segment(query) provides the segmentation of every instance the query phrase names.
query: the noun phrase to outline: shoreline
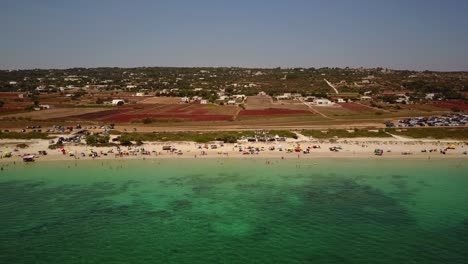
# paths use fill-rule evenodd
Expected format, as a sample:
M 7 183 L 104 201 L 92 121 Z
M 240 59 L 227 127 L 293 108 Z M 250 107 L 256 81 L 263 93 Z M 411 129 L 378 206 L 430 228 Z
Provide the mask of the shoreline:
M 121 160 L 194 159 L 301 159 L 309 160 L 320 159 L 367 159 L 371 160 L 386 159 L 424 159 L 435 160 L 468 158 L 463 152 L 468 151 L 468 146 L 464 141 L 448 140 L 432 140 L 384 138 L 353 138 L 333 140 L 308 140 L 304 139 L 289 139 L 283 142 L 261 142 L 215 143 L 203 144 L 192 142 L 149 142 L 137 147 L 120 147 L 122 155 L 117 154 L 117 147 L 95 147 L 79 144 L 66 144 L 64 150 L 58 149 L 52 150 L 48 149 L 49 144 L 48 140 L 20 140 L 6 139 L 0 140 L 0 154 L 11 151 L 12 157 L 0 159 L 0 163 L 6 163 L 14 161 L 22 161 L 21 157 L 26 154 L 35 154 L 37 162 L 44 161 L 111 160 Z M 244 154 L 240 149 L 245 151 L 249 146 L 254 148 L 253 154 Z M 27 144 L 28 148 L 14 150 L 16 145 L 22 143 Z M 383 149 L 383 155 L 377 157 L 374 153 L 374 149 Z M 172 152 L 161 149 L 165 146 L 171 146 L 177 150 Z M 45 150 L 48 154 L 44 156 L 37 154 Z M 89 156 L 93 151 L 98 156 L 94 158 Z M 297 146 L 302 147 L 300 152 L 294 151 Z M 302 151 L 310 148 L 310 153 L 306 154 Z M 336 153 L 329 148 L 338 148 Z M 217 149 L 210 149 L 216 143 Z M 445 155 L 439 152 L 446 149 Z M 412 154 L 403 155 L 404 152 Z M 177 152 L 183 153 L 178 156 Z

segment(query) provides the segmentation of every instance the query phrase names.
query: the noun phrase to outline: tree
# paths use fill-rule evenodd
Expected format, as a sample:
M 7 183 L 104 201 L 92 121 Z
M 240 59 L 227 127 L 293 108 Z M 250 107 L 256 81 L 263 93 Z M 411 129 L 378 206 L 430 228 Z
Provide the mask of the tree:
M 35 107 L 39 106 L 40 102 L 38 96 L 35 94 L 33 94 L 31 98 L 31 99 L 33 102 L 34 106 L 37 106 Z

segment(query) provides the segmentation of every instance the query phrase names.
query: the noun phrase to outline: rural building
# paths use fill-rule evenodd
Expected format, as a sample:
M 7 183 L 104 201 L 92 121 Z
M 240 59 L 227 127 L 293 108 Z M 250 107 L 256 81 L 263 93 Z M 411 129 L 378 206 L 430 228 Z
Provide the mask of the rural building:
M 209 102 L 205 99 L 201 99 L 203 100 L 200 100 L 200 104 L 206 104 Z
M 372 100 L 372 97 L 368 96 L 361 96 L 360 99 L 362 101 L 367 101 Z
M 283 95 L 277 96 L 276 97 L 277 100 L 285 100 L 290 99 L 292 95 L 290 94 L 292 93 L 284 93 Z
M 244 100 L 246 97 L 247 96 L 243 94 L 239 94 L 237 95 L 233 95 L 234 98 L 239 99 L 240 99 Z
M 263 91 L 262 91 L 258 93 L 258 96 L 266 96 L 267 94 Z
M 226 103 L 229 105 L 236 105 L 236 101 L 234 100 L 230 100 Z
M 409 96 L 408 96 L 404 94 L 397 94 L 394 96 L 398 97 L 395 101 L 395 102 L 400 103 L 404 103 L 408 104 L 410 101 L 410 100 Z
M 338 103 L 345 103 L 346 101 L 342 98 L 338 98 L 336 99 Z
M 39 105 L 39 108 L 44 109 L 50 109 L 50 105 Z
M 191 100 L 189 101 L 192 102 L 198 102 L 202 100 L 203 98 L 199 96 L 193 96 Z
M 318 105 L 323 105 L 321 106 L 330 105 L 334 104 L 334 103 L 327 99 L 323 98 L 317 98 L 313 100 L 313 104 Z
M 433 100 L 435 96 L 435 93 L 426 93 L 425 98 L 427 100 Z
M 140 97 L 145 96 L 145 93 L 143 92 L 139 92 L 135 94 L 135 96 Z
M 113 100 L 112 100 L 111 104 L 113 105 L 124 104 L 125 103 L 123 99 L 115 99 Z
M 182 97 L 181 100 L 182 103 L 188 103 L 190 100 L 190 98 L 188 97 Z

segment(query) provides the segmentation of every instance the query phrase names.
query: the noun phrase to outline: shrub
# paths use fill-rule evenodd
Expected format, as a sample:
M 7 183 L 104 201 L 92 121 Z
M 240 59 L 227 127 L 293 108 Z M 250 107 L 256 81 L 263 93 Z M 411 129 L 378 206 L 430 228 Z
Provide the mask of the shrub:
M 63 146 L 65 145 L 61 144 L 56 143 L 56 144 L 49 145 L 48 148 L 52 150 L 59 149 L 59 148 L 63 148 Z
M 21 144 L 17 144 L 16 147 L 23 149 L 28 147 L 30 146 L 24 143 L 19 143 Z
M 103 136 L 97 135 L 88 135 L 86 138 L 86 144 L 90 145 L 94 145 L 103 144 L 109 143 L 110 136 L 108 135 Z
M 150 124 L 154 122 L 154 119 L 147 117 L 149 118 L 145 118 L 142 120 L 143 124 Z

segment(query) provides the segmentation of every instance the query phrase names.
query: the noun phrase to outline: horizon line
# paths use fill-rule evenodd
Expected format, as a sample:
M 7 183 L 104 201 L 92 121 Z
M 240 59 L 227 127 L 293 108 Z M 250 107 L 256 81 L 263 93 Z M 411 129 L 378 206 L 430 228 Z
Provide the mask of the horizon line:
M 310 66 L 307 67 L 303 66 L 277 66 L 273 67 L 261 66 L 163 66 L 165 65 L 153 66 L 143 65 L 141 66 L 91 66 L 56 67 L 52 67 L 48 68 L 44 67 L 24 68 L 0 68 L 0 71 L 17 71 L 40 70 L 61 70 L 84 69 L 114 68 L 123 69 L 153 68 L 188 68 L 186 69 L 195 68 L 228 68 L 251 69 L 264 69 L 268 70 L 277 69 L 323 69 L 363 69 L 367 70 L 376 69 L 385 69 L 393 71 L 399 71 L 422 72 L 432 72 L 455 73 L 464 73 L 468 72 L 468 69 L 464 70 L 432 70 L 428 69 L 420 70 L 404 68 L 394 68 L 379 66 L 368 67 L 362 66 L 322 66 L 318 67 Z

